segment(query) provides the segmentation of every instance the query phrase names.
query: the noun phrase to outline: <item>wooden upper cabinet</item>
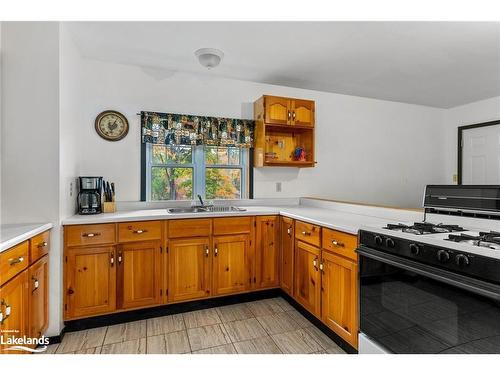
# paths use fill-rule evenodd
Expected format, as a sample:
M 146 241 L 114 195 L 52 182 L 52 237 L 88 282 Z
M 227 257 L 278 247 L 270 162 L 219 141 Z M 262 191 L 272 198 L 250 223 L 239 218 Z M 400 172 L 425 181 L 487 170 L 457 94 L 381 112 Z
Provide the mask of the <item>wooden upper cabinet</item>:
M 0 310 L 3 315 L 3 320 L 0 326 L 1 331 L 0 333 L 5 343 L 9 337 L 22 337 L 25 335 L 29 336 L 28 321 L 28 270 L 24 270 L 4 285 L 0 287 Z M 12 354 L 19 353 L 19 351 L 8 351 L 4 349 L 7 345 L 0 345 L 0 353 L 8 353 Z
M 294 256 L 294 220 L 286 217 L 281 217 L 281 271 L 280 273 L 281 287 L 288 295 L 293 295 L 293 278 Z
M 322 251 L 322 312 L 321 317 L 323 322 L 331 329 L 354 347 L 357 348 L 358 342 L 358 322 L 357 299 L 357 263 L 326 251 Z
M 292 99 L 291 102 L 291 107 L 290 105 L 292 115 L 291 122 L 292 125 L 301 126 L 308 126 L 313 127 L 315 122 L 315 105 L 314 101 L 297 99 Z
M 256 263 L 256 287 L 259 288 L 279 287 L 279 253 L 280 249 L 279 238 L 279 216 L 260 216 L 256 218 L 256 241 L 255 245 Z
M 178 239 L 170 240 L 169 244 L 168 259 L 168 301 L 172 302 L 202 298 L 210 295 L 210 270 L 212 253 L 210 246 L 210 237 L 201 237 L 199 238 Z
M 244 291 L 248 289 L 250 285 L 250 274 L 249 259 L 250 237 L 247 233 L 240 235 L 216 236 L 213 239 L 214 246 L 213 259 L 213 295 L 221 295 L 235 293 Z
M 113 312 L 116 308 L 116 260 L 115 247 L 97 247 L 75 248 L 67 250 L 66 261 L 66 296 L 65 319 L 71 319 L 86 316 L 98 315 Z
M 321 290 L 319 266 L 320 262 L 320 250 L 313 246 L 300 241 L 296 241 L 295 246 L 295 262 L 294 266 L 295 270 L 294 295 L 296 301 L 303 305 L 306 309 L 316 316 L 320 317 L 320 304 Z
M 290 125 L 292 117 L 291 107 L 291 103 L 290 99 L 281 97 L 271 96 L 265 96 L 264 99 L 265 116 L 264 119 L 265 123 L 269 124 L 273 124 Z
M 29 267 L 28 277 L 29 287 L 29 333 L 32 338 L 39 337 L 44 333 L 48 326 L 48 292 L 49 288 L 48 267 L 48 256 L 44 256 L 35 263 Z
M 117 256 L 117 281 L 117 292 L 118 308 L 127 309 L 154 305 L 161 303 L 161 265 L 162 261 L 160 241 L 144 241 L 119 245 Z

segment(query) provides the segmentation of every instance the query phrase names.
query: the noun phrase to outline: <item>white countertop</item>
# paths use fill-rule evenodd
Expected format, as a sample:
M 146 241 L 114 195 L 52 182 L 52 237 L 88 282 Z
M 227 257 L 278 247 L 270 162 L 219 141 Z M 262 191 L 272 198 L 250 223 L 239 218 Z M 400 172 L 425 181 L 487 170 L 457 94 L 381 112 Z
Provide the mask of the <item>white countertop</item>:
M 34 223 L 32 224 L 6 224 L 0 226 L 0 253 L 28 239 L 52 228 L 54 226 L 50 223 Z

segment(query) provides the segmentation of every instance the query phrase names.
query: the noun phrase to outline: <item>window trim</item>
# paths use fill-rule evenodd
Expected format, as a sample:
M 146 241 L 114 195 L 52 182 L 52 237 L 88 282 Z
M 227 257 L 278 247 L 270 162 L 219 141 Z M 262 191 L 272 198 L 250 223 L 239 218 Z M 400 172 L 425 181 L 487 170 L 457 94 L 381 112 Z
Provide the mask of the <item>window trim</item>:
M 168 202 L 174 200 L 164 200 L 154 201 L 150 199 L 151 195 L 151 184 L 147 182 L 151 180 L 151 168 L 155 166 L 176 167 L 184 167 L 193 169 L 193 196 L 192 200 L 195 200 L 197 192 L 205 199 L 206 192 L 205 189 L 205 181 L 206 177 L 205 172 L 207 168 L 234 169 L 241 169 L 241 176 L 242 196 L 235 199 L 253 199 L 253 148 L 248 149 L 247 152 L 240 153 L 240 165 L 233 165 L 205 164 L 204 150 L 205 146 L 193 146 L 192 162 L 187 164 L 158 164 L 153 165 L 151 159 L 152 153 L 151 151 L 153 144 L 141 143 L 141 173 L 140 200 L 150 202 Z M 196 168 L 196 165 L 203 165 L 203 168 Z

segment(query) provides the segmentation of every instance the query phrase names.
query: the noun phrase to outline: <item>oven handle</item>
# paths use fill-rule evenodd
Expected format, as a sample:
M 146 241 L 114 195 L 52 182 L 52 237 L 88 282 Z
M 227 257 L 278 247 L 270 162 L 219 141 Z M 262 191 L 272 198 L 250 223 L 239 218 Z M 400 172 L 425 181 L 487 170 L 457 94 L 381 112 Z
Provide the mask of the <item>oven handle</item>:
M 424 264 L 419 263 L 403 258 L 389 254 L 361 245 L 357 248 L 356 252 L 360 255 L 366 257 L 400 268 L 428 277 L 435 280 L 440 281 L 477 294 L 500 301 L 500 286 L 444 270 Z M 359 267 L 360 271 L 363 268 Z

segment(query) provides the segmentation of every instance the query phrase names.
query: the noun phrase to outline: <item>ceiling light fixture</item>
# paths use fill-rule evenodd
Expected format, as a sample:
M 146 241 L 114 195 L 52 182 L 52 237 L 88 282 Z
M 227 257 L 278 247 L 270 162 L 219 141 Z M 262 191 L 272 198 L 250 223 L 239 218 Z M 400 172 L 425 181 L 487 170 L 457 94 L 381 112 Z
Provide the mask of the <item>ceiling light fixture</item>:
M 211 48 L 202 48 L 195 51 L 195 55 L 197 56 L 199 61 L 201 65 L 209 69 L 214 68 L 218 66 L 222 60 L 224 56 L 223 52 L 219 50 Z

